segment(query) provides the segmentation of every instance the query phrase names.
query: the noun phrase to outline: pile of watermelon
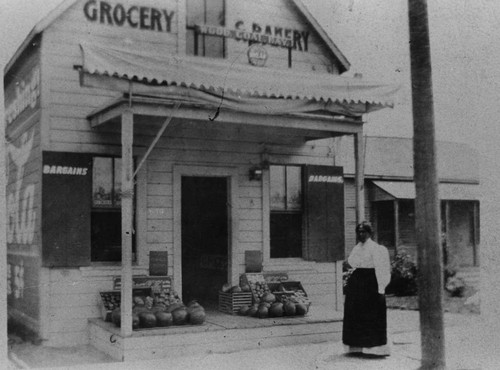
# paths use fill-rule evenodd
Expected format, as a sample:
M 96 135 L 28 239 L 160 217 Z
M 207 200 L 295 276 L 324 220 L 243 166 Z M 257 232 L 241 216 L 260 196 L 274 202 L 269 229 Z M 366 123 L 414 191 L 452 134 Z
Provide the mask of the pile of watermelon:
M 260 303 L 256 303 L 251 306 L 243 306 L 239 308 L 239 315 L 262 318 L 290 316 L 303 316 L 307 314 L 309 306 L 302 302 L 295 302 L 291 300 L 287 300 L 283 302 L 277 301 L 276 296 L 271 293 L 266 293 L 261 297 Z
M 140 297 L 135 297 L 132 312 L 132 325 L 134 330 L 161 327 L 168 327 L 176 325 L 202 325 L 205 321 L 206 316 L 204 308 L 195 300 L 191 301 L 187 306 L 180 302 L 173 303 L 168 305 L 161 303 L 154 302 L 153 298 L 149 297 L 142 298 Z M 119 307 L 112 311 L 112 321 L 116 326 L 120 327 L 121 323 L 121 312 Z

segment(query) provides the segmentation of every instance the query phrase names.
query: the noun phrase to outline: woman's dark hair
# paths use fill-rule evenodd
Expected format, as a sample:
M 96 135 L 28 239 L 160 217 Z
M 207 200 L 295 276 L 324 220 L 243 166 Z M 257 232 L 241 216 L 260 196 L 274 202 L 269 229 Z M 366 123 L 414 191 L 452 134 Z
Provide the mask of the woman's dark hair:
M 355 230 L 356 232 L 361 231 L 361 230 L 366 232 L 371 235 L 373 234 L 373 229 L 370 223 L 366 221 L 363 221 L 357 225 Z

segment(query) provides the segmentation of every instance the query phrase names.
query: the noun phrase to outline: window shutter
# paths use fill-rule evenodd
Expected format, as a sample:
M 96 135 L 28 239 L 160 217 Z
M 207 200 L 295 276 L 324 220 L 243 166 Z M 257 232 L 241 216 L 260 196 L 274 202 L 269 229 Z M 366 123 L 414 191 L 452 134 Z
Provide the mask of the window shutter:
M 92 156 L 84 154 L 43 152 L 42 209 L 42 247 L 43 265 L 47 267 L 74 267 L 90 265 L 90 223 L 91 201 L 92 169 Z
M 306 248 L 305 255 L 306 259 L 321 262 L 333 262 L 345 259 L 344 220 L 344 192 L 343 167 L 323 166 L 305 166 L 305 203 L 306 225 Z

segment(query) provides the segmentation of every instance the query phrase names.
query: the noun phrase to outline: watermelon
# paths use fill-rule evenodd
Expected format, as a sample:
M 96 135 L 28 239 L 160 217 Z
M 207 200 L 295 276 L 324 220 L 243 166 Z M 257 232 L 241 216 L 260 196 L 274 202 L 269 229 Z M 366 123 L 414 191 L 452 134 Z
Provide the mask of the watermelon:
M 296 314 L 300 316 L 304 316 L 308 311 L 308 307 L 303 303 L 297 303 L 295 306 L 296 310 Z
M 296 308 L 294 303 L 289 301 L 284 304 L 284 311 L 287 316 L 294 316 L 296 313 Z
M 267 307 L 263 305 L 261 307 L 260 305 L 258 309 L 257 316 L 260 318 L 265 318 L 269 317 L 269 311 Z
M 277 302 L 272 304 L 270 309 L 269 310 L 269 315 L 272 317 L 282 317 L 284 313 L 283 304 L 279 302 Z
M 140 326 L 140 320 L 137 314 L 133 314 L 132 317 L 132 326 L 133 330 L 138 329 Z
M 152 328 L 156 326 L 157 320 L 156 322 L 156 317 L 154 313 L 147 311 L 145 311 L 138 314 L 140 325 L 143 328 Z
M 172 311 L 173 323 L 175 325 L 182 325 L 186 324 L 188 317 L 188 313 L 185 307 L 181 307 Z
M 240 316 L 241 315 L 244 316 L 248 315 L 248 314 L 250 307 L 246 305 L 240 307 L 238 312 Z
M 198 308 L 196 308 L 189 312 L 189 322 L 194 325 L 200 325 L 204 323 L 206 316 L 205 311 L 201 306 Z
M 121 323 L 121 308 L 115 308 L 112 312 L 111 319 L 112 317 L 112 322 L 118 327 L 120 327 Z
M 164 311 L 159 311 L 155 313 L 156 321 L 157 326 L 162 327 L 167 327 L 173 325 L 173 318 L 171 313 L 163 312 Z

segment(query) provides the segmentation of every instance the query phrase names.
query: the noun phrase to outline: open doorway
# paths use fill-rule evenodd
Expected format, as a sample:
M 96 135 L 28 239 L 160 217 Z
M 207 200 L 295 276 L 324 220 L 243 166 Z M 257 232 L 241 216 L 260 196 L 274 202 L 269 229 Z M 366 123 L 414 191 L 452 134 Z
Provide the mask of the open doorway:
M 182 176 L 181 187 L 181 211 L 182 275 L 182 297 L 185 304 L 195 298 L 203 307 L 216 307 L 218 303 L 218 292 L 223 284 L 228 280 L 228 250 L 229 240 L 228 235 L 229 231 L 228 220 L 228 178 L 222 177 Z

